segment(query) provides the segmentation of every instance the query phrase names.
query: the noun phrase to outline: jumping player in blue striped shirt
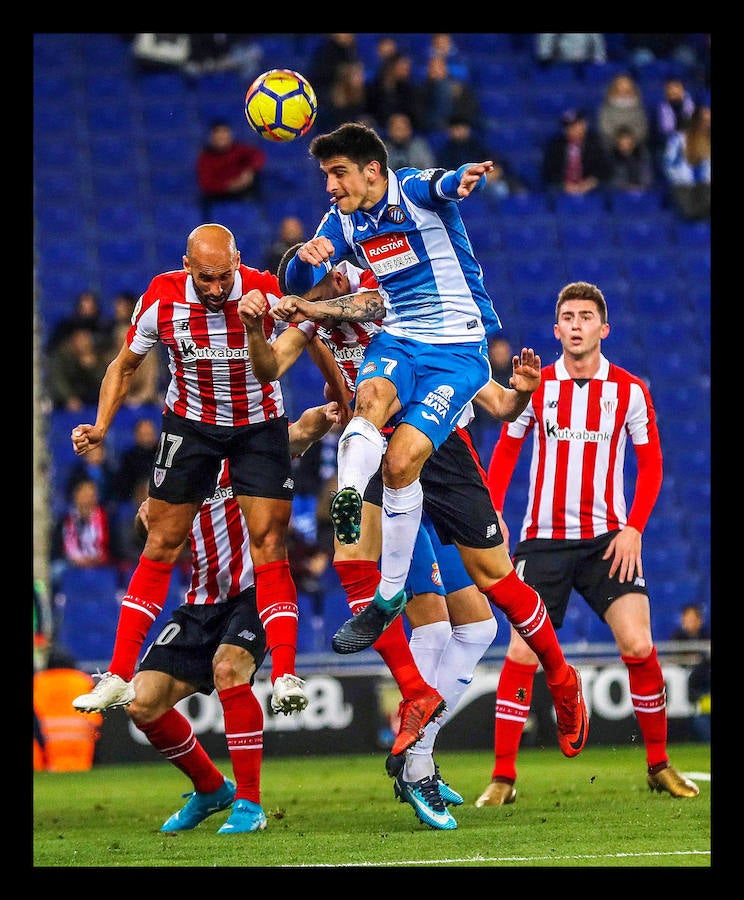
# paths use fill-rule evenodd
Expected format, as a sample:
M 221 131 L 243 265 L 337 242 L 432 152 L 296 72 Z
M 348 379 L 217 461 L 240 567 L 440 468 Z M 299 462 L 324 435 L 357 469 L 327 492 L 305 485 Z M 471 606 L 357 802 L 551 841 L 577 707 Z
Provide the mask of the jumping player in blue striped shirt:
M 394 172 L 388 168 L 386 147 L 375 131 L 362 123 L 346 123 L 330 133 L 314 137 L 309 151 L 319 162 L 332 203 L 311 240 L 302 245 L 286 268 L 287 289 L 303 295 L 336 263 L 346 258 L 375 273 L 379 291 L 360 292 L 327 302 L 339 320 L 364 321 L 382 317 L 382 330 L 369 342 L 358 378 L 354 415 L 338 441 L 338 492 L 332 500 L 331 513 L 337 538 L 343 543 L 358 542 L 364 490 L 382 462 L 383 494 L 381 580 L 371 604 L 341 626 L 332 643 L 338 653 L 351 653 L 370 647 L 407 604 L 405 585 L 422 513 L 423 494 L 419 476 L 424 463 L 449 435 L 467 404 L 491 378 L 486 339 L 501 329 L 457 204 L 483 186 L 493 161 L 466 163 L 456 170 L 404 168 Z M 577 756 L 586 742 L 588 723 L 579 673 L 567 664 L 540 597 L 516 576 L 493 508 L 474 510 L 450 497 L 447 516 L 434 524 L 443 542 L 456 544 L 470 577 L 491 603 L 501 609 L 540 659 L 557 711 L 559 745 L 566 756 Z M 271 315 L 288 319 L 313 305 L 292 294 L 279 301 Z M 386 446 L 380 430 L 392 417 L 396 427 Z

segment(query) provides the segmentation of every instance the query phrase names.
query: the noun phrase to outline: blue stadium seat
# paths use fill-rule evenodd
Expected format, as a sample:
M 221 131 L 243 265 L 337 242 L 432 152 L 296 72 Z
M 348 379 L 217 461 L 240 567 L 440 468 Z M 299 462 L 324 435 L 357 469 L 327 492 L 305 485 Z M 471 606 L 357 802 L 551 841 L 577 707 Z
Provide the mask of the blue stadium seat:
M 138 92 L 144 103 L 160 103 L 184 105 L 188 105 L 193 89 L 184 75 L 176 71 L 164 71 L 160 72 L 142 72 L 137 79 Z
M 525 217 L 529 219 L 539 216 L 542 218 L 554 216 L 544 192 L 529 191 L 509 195 L 501 199 L 497 206 L 497 212 L 499 216 L 510 217 Z
M 132 110 L 128 105 L 118 102 L 107 102 L 88 103 L 86 111 L 88 127 L 91 133 L 103 136 L 116 137 L 120 140 L 127 142 L 131 142 L 136 131 L 135 126 L 135 116 Z
M 98 168 L 93 171 L 92 175 L 96 199 L 100 202 L 112 202 L 125 201 L 130 202 L 139 198 L 140 184 L 138 173 L 132 168 L 119 169 L 105 168 Z
M 678 288 L 680 284 L 679 266 L 680 262 L 679 255 L 675 252 L 664 251 L 656 247 L 651 247 L 648 253 L 642 253 L 637 250 L 626 258 L 625 263 L 627 274 L 638 286 L 668 287 L 672 289 Z
M 553 252 L 546 253 L 532 253 L 524 257 L 519 256 L 511 258 L 510 269 L 513 282 L 517 285 L 528 287 L 547 284 L 551 284 L 551 293 L 566 280 L 566 268 L 562 258 Z
M 96 213 L 96 221 L 100 234 L 112 237 L 119 234 L 126 237 L 145 236 L 146 222 L 149 216 L 149 210 L 145 206 L 135 203 L 110 203 L 104 202 L 97 206 Z
M 663 210 L 663 194 L 660 190 L 649 189 L 641 192 L 621 191 L 610 191 L 608 195 L 610 208 L 617 216 L 627 220 L 628 217 L 635 217 L 655 214 Z
M 128 103 L 129 89 L 129 81 L 117 73 L 106 74 L 99 72 L 86 75 L 83 84 L 86 102 L 89 107 L 101 104 L 114 104 L 117 109 L 124 103 Z
M 592 220 L 596 220 L 605 214 L 606 209 L 604 193 L 596 189 L 595 191 L 583 194 L 569 194 L 561 192 L 555 193 L 553 197 L 554 211 L 561 217 L 587 217 Z
M 179 198 L 161 197 L 154 206 L 152 212 L 155 231 L 160 234 L 177 232 L 181 233 L 183 244 L 182 253 L 185 248 L 185 239 L 192 229 L 201 223 L 202 219 L 200 210 L 196 202 Z
M 94 35 L 84 35 L 81 43 L 82 55 L 87 73 L 98 72 L 108 73 L 117 72 L 123 75 L 131 71 L 132 57 L 131 43 L 127 36 L 116 33 L 98 33 Z
M 196 175 L 193 167 L 168 165 L 166 161 L 162 166 L 154 167 L 149 172 L 149 184 L 151 195 L 156 201 L 168 198 L 196 198 L 197 188 Z
M 45 76 L 41 71 L 36 71 L 34 76 L 33 89 L 33 96 L 34 102 L 40 102 L 53 103 L 69 107 L 74 106 L 76 102 L 76 95 L 77 87 L 75 78 L 69 74 L 56 73 L 52 76 Z
M 502 246 L 512 254 L 539 251 L 558 250 L 558 233 L 554 219 L 547 220 L 543 219 L 531 222 L 504 220 L 499 227 Z M 489 219 L 489 225 L 493 232 L 493 221 Z
M 76 205 L 70 204 L 39 202 L 35 210 L 35 220 L 40 240 L 44 242 L 52 238 L 61 237 L 68 240 L 83 241 L 86 230 L 87 223 L 85 214 Z
M 626 274 L 621 255 L 610 248 L 603 251 L 596 248 L 590 253 L 584 253 L 577 251 L 565 252 L 564 257 L 567 274 L 569 281 L 586 281 L 598 285 L 602 290 L 605 283 L 623 280 Z
M 681 269 L 689 282 L 709 283 L 711 279 L 711 263 L 710 246 L 696 248 L 690 247 L 686 247 L 680 256 Z
M 710 249 L 711 243 L 711 224 L 710 220 L 700 221 L 691 221 L 675 220 L 671 226 L 674 237 L 678 245 L 683 248 L 700 249 Z
M 89 146 L 91 162 L 94 167 L 107 167 L 119 170 L 125 168 L 134 168 L 136 164 L 136 156 L 134 143 L 130 140 L 124 140 L 117 134 L 101 134 L 92 136 Z
M 610 217 L 604 217 L 588 220 L 567 218 L 559 220 L 560 243 L 567 253 L 577 253 L 590 254 L 596 251 L 610 252 L 615 245 L 615 229 Z
M 129 264 L 133 261 L 146 259 L 147 253 L 146 243 L 143 238 L 134 236 L 121 235 L 114 237 L 106 237 L 99 241 L 98 250 L 99 261 L 102 265 L 115 267 L 121 264 Z
M 659 223 L 646 218 L 628 218 L 620 219 L 615 226 L 618 244 L 632 252 L 639 250 L 646 252 L 663 241 L 664 245 L 668 245 L 672 237 L 665 227 L 659 227 Z
M 47 136 L 43 135 L 35 140 L 33 152 L 34 158 L 34 164 L 37 170 L 48 169 L 65 169 L 76 181 L 79 176 L 79 171 L 85 163 L 84 155 L 81 147 L 74 142 L 60 141 L 55 134 Z

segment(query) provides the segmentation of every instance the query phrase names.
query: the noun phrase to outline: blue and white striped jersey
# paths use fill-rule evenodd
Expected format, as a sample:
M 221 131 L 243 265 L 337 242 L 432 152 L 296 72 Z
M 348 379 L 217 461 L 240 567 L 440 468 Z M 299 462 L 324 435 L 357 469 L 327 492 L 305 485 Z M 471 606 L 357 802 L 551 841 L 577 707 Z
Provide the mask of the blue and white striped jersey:
M 501 330 L 501 324 L 483 282 L 483 274 L 467 234 L 455 197 L 446 195 L 442 186 L 443 178 L 455 175 L 442 169 L 403 168 L 395 172 L 388 168 L 388 192 L 374 208 L 345 215 L 334 207 L 324 216 L 314 235 L 329 238 L 336 252 L 328 262 L 328 268 L 345 258 L 375 273 L 387 310 L 382 329 L 396 337 L 403 337 L 430 344 L 479 342 Z M 326 269 L 301 262 L 296 255 L 287 268 L 286 277 L 289 290 L 303 294 L 326 273 Z

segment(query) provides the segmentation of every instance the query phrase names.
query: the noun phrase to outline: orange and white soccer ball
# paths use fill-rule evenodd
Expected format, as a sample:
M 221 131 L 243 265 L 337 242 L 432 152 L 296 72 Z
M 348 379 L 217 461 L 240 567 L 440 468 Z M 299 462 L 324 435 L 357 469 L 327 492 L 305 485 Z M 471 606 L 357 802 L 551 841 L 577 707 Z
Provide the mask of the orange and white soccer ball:
M 248 89 L 245 99 L 245 116 L 251 128 L 264 139 L 276 142 L 290 142 L 306 134 L 314 123 L 317 113 L 317 99 L 313 88 L 304 76 L 295 71 L 287 69 L 272 69 L 257 77 Z

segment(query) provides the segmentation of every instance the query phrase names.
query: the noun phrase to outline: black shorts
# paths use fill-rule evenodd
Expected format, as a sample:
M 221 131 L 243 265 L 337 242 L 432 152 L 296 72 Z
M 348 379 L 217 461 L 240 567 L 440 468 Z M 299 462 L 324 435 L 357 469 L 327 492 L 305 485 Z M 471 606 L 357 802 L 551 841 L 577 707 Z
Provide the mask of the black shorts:
M 452 432 L 444 442 L 425 462 L 420 477 L 424 497 L 423 506 L 431 521 L 442 544 L 456 543 L 471 548 L 485 549 L 503 544 L 503 537 L 486 483 L 486 474 L 467 430 L 459 429 Z M 364 493 L 363 500 L 381 508 L 383 484 L 380 468 L 370 481 Z
M 172 503 L 201 502 L 214 493 L 221 461 L 228 458 L 234 495 L 287 500 L 291 501 L 294 495 L 287 421 L 286 416 L 258 423 L 235 427 L 210 425 L 190 420 L 168 411 L 163 414 L 161 438 L 150 480 L 149 496 Z
M 174 610 L 171 618 L 146 651 L 139 666 L 139 671 L 158 671 L 193 685 L 200 693 L 209 694 L 214 690 L 213 675 L 213 658 L 220 644 L 236 645 L 250 652 L 258 669 L 266 656 L 266 637 L 256 609 L 255 588 L 250 587 L 231 600 L 214 604 L 183 604 Z
M 602 559 L 606 548 L 617 532 L 610 532 L 593 539 L 571 540 L 530 539 L 517 544 L 513 557 L 515 568 L 519 577 L 536 590 L 542 598 L 552 623 L 556 629 L 562 626 L 572 589 L 576 590 L 604 623 L 607 610 L 614 600 L 623 595 L 630 593 L 648 594 L 645 579 L 636 577 L 633 582 L 620 583 L 617 574 L 610 579 L 609 572 L 612 559 Z
M 451 433 L 441 446 L 429 457 L 423 467 L 420 478 L 424 494 L 423 507 L 433 524 L 441 544 L 457 543 L 468 548 L 487 549 L 503 544 L 503 537 L 486 483 L 487 477 L 469 433 L 466 429 L 457 429 Z

